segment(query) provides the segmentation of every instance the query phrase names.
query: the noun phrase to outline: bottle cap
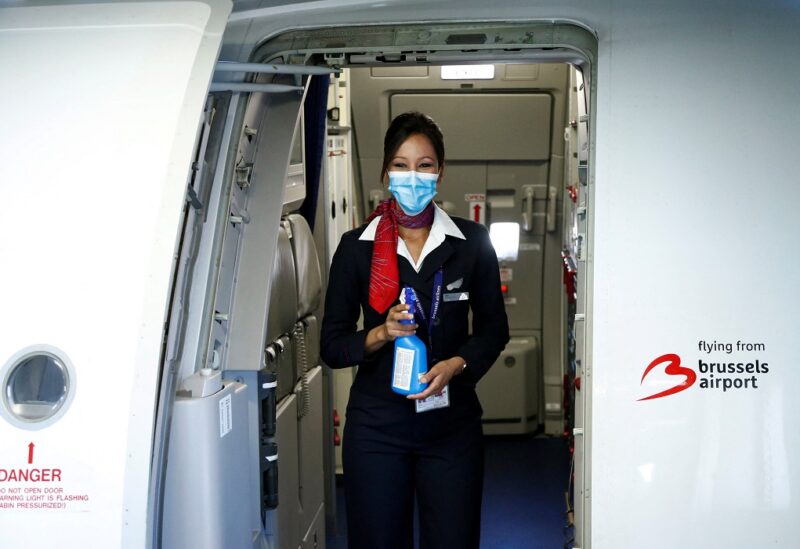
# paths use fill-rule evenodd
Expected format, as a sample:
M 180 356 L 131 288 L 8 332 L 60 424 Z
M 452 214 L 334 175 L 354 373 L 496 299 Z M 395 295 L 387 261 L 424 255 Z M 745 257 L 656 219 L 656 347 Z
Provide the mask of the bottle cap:
M 416 314 L 415 313 L 415 301 L 414 296 L 413 289 L 409 287 L 403 287 L 400 297 L 400 301 L 401 303 L 409 305 L 409 309 L 407 312 L 412 315 Z M 401 323 L 406 324 L 413 324 L 415 320 L 411 319 L 405 319 L 400 321 Z

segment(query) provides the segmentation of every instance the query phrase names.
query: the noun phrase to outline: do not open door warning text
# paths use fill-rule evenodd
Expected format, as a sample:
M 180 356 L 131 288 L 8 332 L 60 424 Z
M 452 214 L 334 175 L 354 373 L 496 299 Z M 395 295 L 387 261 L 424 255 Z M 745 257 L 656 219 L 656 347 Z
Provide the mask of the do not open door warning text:
M 77 478 L 70 479 L 70 470 L 37 461 L 37 446 L 32 442 L 20 450 L 20 459 L 18 463 L 0 464 L 0 513 L 9 512 L 21 512 L 45 510 L 50 511 L 84 512 L 89 510 L 91 499 L 86 489 L 78 484 Z

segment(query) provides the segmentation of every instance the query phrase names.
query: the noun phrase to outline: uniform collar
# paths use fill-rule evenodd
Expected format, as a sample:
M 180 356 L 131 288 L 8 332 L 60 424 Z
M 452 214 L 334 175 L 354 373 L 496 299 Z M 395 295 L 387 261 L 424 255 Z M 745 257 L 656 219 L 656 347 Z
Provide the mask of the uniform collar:
M 466 238 L 447 213 L 434 203 L 435 208 L 433 221 L 429 238 L 433 235 L 438 244 L 447 236 L 452 236 L 466 241 Z M 359 240 L 368 241 L 374 241 L 375 236 L 381 216 L 377 216 L 369 223 L 359 238 Z
M 429 235 L 421 252 L 418 261 L 414 261 L 405 243 L 402 238 L 398 238 L 397 249 L 397 255 L 405 258 L 416 272 L 422 274 L 421 270 L 425 258 L 440 247 L 444 243 L 446 243 L 446 236 L 452 236 L 459 239 L 466 240 L 465 236 L 446 213 L 434 203 L 435 207 L 434 214 L 434 218 Z M 360 236 L 358 240 L 374 241 L 375 235 L 380 218 L 380 216 L 373 219 Z

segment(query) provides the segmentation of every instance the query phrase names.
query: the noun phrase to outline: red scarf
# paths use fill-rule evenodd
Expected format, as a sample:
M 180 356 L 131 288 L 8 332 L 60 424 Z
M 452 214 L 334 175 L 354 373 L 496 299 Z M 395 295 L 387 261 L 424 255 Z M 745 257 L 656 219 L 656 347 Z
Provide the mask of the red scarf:
M 369 304 L 380 313 L 384 313 L 399 296 L 399 275 L 397 257 L 398 227 L 415 228 L 427 227 L 432 225 L 435 210 L 432 202 L 421 212 L 415 216 L 410 216 L 404 213 L 392 197 L 379 204 L 366 220 L 367 223 L 376 217 L 380 216 L 374 240 L 371 267 L 369 287 Z

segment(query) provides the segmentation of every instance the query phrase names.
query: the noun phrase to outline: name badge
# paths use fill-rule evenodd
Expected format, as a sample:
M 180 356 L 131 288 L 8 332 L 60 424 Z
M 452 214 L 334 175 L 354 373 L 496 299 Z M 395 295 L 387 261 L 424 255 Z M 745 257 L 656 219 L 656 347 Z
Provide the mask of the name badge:
M 443 293 L 443 301 L 446 302 L 469 301 L 469 292 L 454 292 L 452 293 Z
M 426 412 L 431 410 L 449 407 L 449 385 L 444 387 L 441 393 L 432 395 L 424 399 L 415 401 L 416 411 L 418 413 Z

